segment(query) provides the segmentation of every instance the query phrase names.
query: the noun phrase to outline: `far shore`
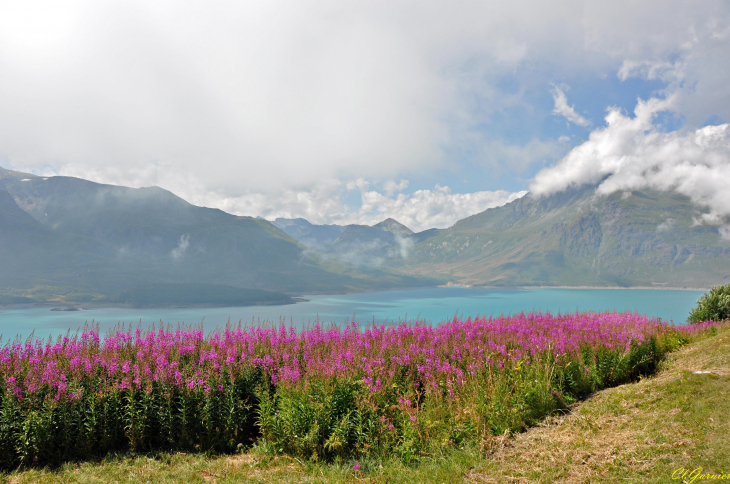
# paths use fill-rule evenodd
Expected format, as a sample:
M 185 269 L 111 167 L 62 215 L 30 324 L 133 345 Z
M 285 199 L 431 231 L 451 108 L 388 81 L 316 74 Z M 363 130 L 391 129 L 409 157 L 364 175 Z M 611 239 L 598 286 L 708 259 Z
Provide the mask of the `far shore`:
M 197 308 L 234 307 L 268 306 L 282 306 L 304 302 L 308 302 L 307 296 L 332 295 L 366 294 L 379 292 L 408 291 L 423 289 L 444 288 L 451 287 L 456 288 L 510 290 L 569 289 L 592 290 L 661 290 L 706 292 L 710 288 L 702 288 L 667 286 L 632 286 L 628 287 L 614 286 L 487 286 L 463 284 L 445 284 L 445 285 L 422 287 L 393 288 L 376 291 L 339 292 L 315 293 L 303 296 L 291 296 L 293 303 L 283 304 L 259 304 L 237 305 L 232 306 L 211 304 L 173 305 L 145 306 L 135 306 L 127 304 L 96 302 L 83 303 L 58 301 L 42 301 L 31 303 L 4 305 L 0 305 L 0 310 L 27 309 L 38 309 L 47 308 L 52 311 L 87 311 L 101 309 L 121 308 L 126 309 L 164 309 Z
M 676 287 L 674 286 L 660 286 L 633 286 L 627 287 L 605 286 L 521 286 L 520 289 L 598 289 L 621 290 L 664 290 L 687 291 L 709 291 L 709 288 Z
M 284 306 L 309 301 L 300 297 L 292 297 L 293 303 L 277 304 L 268 304 L 264 303 L 243 305 L 192 304 L 188 305 L 170 305 L 148 306 L 136 306 L 127 304 L 93 303 L 83 303 L 81 304 L 74 302 L 68 304 L 60 301 L 30 303 L 24 304 L 0 305 L 0 310 L 25 309 L 49 309 L 49 311 L 66 312 L 79 312 L 103 309 L 172 309 L 195 308 L 241 307 L 262 306 Z

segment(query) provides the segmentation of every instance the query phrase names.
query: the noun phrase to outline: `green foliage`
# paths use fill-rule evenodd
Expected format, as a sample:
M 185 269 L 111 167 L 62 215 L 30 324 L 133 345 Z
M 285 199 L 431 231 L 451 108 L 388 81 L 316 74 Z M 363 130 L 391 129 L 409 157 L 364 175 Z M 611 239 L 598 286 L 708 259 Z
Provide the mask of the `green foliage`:
M 252 371 L 233 381 L 221 381 L 219 391 L 171 389 L 156 385 L 138 390 L 123 390 L 101 393 L 91 388 L 80 388 L 81 398 L 56 402 L 49 394 L 44 400 L 17 400 L 3 390 L 0 405 L 0 467 L 7 469 L 20 465 L 55 464 L 127 451 L 142 452 L 176 450 L 230 452 L 261 439 L 264 449 L 307 459 L 342 462 L 375 455 L 395 457 L 407 464 L 423 454 L 459 447 L 483 435 L 522 431 L 585 395 L 605 387 L 621 384 L 654 371 L 667 350 L 677 347 L 682 342 L 668 337 L 633 344 L 629 350 L 583 348 L 580 354 L 557 359 L 550 353 L 510 362 L 503 368 L 485 367 L 476 373 L 472 383 L 443 392 L 422 393 L 397 384 L 384 392 L 373 394 L 359 381 L 337 380 L 278 387 L 268 384 L 261 371 Z
M 157 450 L 171 450 L 232 452 L 243 446 L 250 446 L 259 435 L 254 419 L 254 409 L 257 405 L 254 388 L 261 383 L 261 372 L 252 372 L 233 381 L 222 381 L 219 391 L 171 389 L 156 385 L 138 390 L 113 391 L 102 394 L 92 388 L 82 388 L 82 398 L 55 401 L 50 395 L 41 400 L 17 400 L 1 389 L 0 398 L 0 467 L 6 469 L 24 465 L 56 465 L 63 462 L 102 457 L 110 453 L 129 451 L 146 452 Z
M 520 432 L 593 392 L 631 381 L 654 372 L 666 353 L 687 342 L 671 333 L 658 338 L 653 337 L 643 342 L 635 342 L 628 348 L 604 348 L 597 350 L 586 347 L 578 354 L 556 358 L 549 352 L 527 358 L 509 362 L 502 368 L 487 366 L 476 372 L 471 383 L 444 391 L 425 394 L 395 383 L 392 388 L 373 394 L 357 381 L 320 382 L 284 388 L 259 390 L 258 423 L 266 449 L 307 459 L 342 462 L 355 458 L 396 457 L 406 464 L 422 455 L 443 452 L 450 448 L 457 448 L 486 435 L 500 435 L 506 432 Z
M 556 362 L 553 377 L 553 383 L 564 401 L 569 404 L 594 392 L 606 388 L 623 384 L 654 373 L 665 356 L 688 342 L 688 337 L 672 332 L 659 336 L 651 336 L 647 341 L 641 342 L 633 341 L 627 351 L 620 349 L 601 348 L 596 351 L 587 346 L 582 347 L 580 360 L 571 359 Z
M 718 286 L 712 288 L 709 293 L 705 293 L 698 299 L 696 307 L 690 311 L 687 321 L 694 323 L 711 320 L 714 321 L 722 321 L 730 318 L 730 284 Z
M 268 391 L 259 391 L 260 404 L 258 422 L 263 437 L 277 453 L 286 453 L 316 460 L 330 460 L 358 454 L 376 441 L 380 426 L 376 424 L 375 414 L 360 404 L 362 388 L 356 382 L 324 382 L 278 390 L 274 396 Z
M 541 419 L 564 407 L 564 404 L 559 396 L 555 394 L 554 387 L 551 377 L 553 357 L 547 353 L 539 358 L 514 362 L 501 370 L 490 370 L 481 374 L 483 392 L 478 394 L 478 414 L 486 424 L 487 430 L 494 435 L 502 435 L 505 431 L 518 432 L 535 424 Z

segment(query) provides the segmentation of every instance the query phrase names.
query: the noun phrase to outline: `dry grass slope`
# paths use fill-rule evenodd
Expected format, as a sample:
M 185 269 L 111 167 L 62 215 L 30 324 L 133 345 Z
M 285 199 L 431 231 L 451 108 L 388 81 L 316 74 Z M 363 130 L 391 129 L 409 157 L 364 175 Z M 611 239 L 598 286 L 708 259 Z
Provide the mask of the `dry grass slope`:
M 636 383 L 605 390 L 579 405 L 570 415 L 550 420 L 506 442 L 504 447 L 493 453 L 490 460 L 467 474 L 467 482 L 557 482 L 566 483 L 603 482 L 682 482 L 672 479 L 672 472 L 681 468 L 692 470 L 701 467 L 704 473 L 730 473 L 730 417 L 730 333 L 724 333 L 693 344 L 669 357 L 664 370 L 655 377 Z

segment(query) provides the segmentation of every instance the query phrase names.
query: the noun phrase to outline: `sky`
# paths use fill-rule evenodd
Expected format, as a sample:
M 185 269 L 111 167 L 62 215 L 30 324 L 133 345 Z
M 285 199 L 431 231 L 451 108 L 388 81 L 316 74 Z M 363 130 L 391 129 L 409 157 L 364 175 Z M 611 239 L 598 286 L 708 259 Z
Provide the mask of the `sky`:
M 702 222 L 726 227 L 730 211 L 730 102 L 730 5 L 726 0 L 684 1 L 540 1 L 276 0 L 242 2 L 188 1 L 0 1 L 0 166 L 41 175 L 65 175 L 125 186 L 161 186 L 194 203 L 241 215 L 306 218 L 314 223 L 374 223 L 392 216 L 414 230 L 448 227 L 459 219 L 531 193 L 541 195 L 588 183 L 599 184 L 599 194 L 645 188 L 679 191 L 709 210 Z

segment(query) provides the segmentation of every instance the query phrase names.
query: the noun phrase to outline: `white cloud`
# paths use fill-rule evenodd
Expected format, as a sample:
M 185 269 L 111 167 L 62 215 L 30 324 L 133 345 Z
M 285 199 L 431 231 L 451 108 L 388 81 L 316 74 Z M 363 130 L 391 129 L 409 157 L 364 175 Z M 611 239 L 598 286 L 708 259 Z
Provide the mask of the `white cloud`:
M 658 79 L 668 82 L 672 82 L 681 81 L 684 76 L 684 65 L 678 61 L 673 62 L 661 61 L 644 61 L 624 60 L 617 73 L 620 80 L 625 81 L 630 78 L 637 77 L 653 80 Z
M 384 190 L 386 195 L 390 196 L 394 194 L 402 191 L 406 189 L 409 184 L 409 180 L 402 180 L 397 184 L 393 181 L 387 181 L 384 185 Z
M 189 235 L 185 234 L 180 237 L 179 243 L 176 248 L 172 250 L 170 254 L 173 260 L 178 260 L 182 258 L 187 250 L 190 244 L 189 243 L 190 239 Z
M 676 110 L 683 115 L 690 126 L 701 126 L 714 114 L 726 120 L 730 118 L 730 86 L 727 82 L 730 69 L 730 6 L 727 2 L 709 2 L 701 4 L 695 2 L 670 0 L 656 4 L 649 2 L 590 2 L 584 17 L 586 29 L 586 47 L 590 50 L 607 53 L 622 63 L 616 74 L 622 80 L 633 78 L 659 80 L 667 84 L 663 94 L 677 94 Z M 612 25 L 611 29 L 602 28 L 607 25 Z
M 673 229 L 675 222 L 673 219 L 669 218 L 657 225 L 656 232 L 658 233 L 667 232 Z
M 572 186 L 598 184 L 597 193 L 604 195 L 620 191 L 638 190 L 648 188 L 666 191 L 675 191 L 691 198 L 694 203 L 710 209 L 702 218 L 703 223 L 723 224 L 730 215 L 730 173 L 730 124 L 708 126 L 695 130 L 685 130 L 665 133 L 658 130 L 654 123 L 656 116 L 659 112 L 674 109 L 677 97 L 665 99 L 652 99 L 638 102 L 632 118 L 617 109 L 611 109 L 606 117 L 607 126 L 593 131 L 587 141 L 576 147 L 556 165 L 538 172 L 531 185 L 531 191 L 538 195 L 554 193 Z
M 491 115 L 516 105 L 534 109 L 523 95 L 525 85 L 543 85 L 548 79 L 615 73 L 625 60 L 665 65 L 679 55 L 687 88 L 680 105 L 690 121 L 700 124 L 711 114 L 730 117 L 728 72 L 727 2 L 722 0 L 625 2 L 573 1 L 488 2 L 465 0 L 456 7 L 448 2 L 297 0 L 254 2 L 155 1 L 101 2 L 70 0 L 31 2 L 11 0 L 0 3 L 0 153 L 13 167 L 36 172 L 74 173 L 84 176 L 113 173 L 120 184 L 158 184 L 173 190 L 175 180 L 190 180 L 207 191 L 234 198 L 248 193 L 308 190 L 324 179 L 396 179 L 444 167 L 446 153 L 480 151 L 484 140 L 469 134 L 483 130 Z M 660 70 L 625 66 L 625 75 L 655 76 Z M 507 93 L 498 86 L 505 80 L 515 80 L 516 89 Z M 498 140 L 503 146 L 515 146 L 514 141 Z M 527 76 L 515 76 L 522 65 Z
M 362 207 L 358 210 L 357 217 L 359 223 L 372 224 L 389 217 L 394 218 L 415 231 L 431 228 L 445 228 L 451 226 L 457 221 L 490 208 L 500 206 L 523 196 L 526 192 L 511 193 L 503 190 L 493 191 L 484 191 L 462 194 L 453 194 L 448 186 L 442 187 L 438 185 L 433 190 L 419 190 L 409 195 L 401 194 L 394 198 L 375 191 L 362 191 Z
M 315 224 L 360 224 L 371 225 L 393 217 L 416 232 L 431 228 L 446 228 L 459 220 L 492 207 L 497 207 L 523 196 L 527 192 L 488 191 L 460 194 L 451 192 L 450 188 L 437 185 L 433 190 L 419 190 L 409 194 L 388 192 L 394 182 L 385 182 L 381 191 L 369 188 L 371 184 L 360 180 L 347 183 L 331 180 L 306 191 L 283 190 L 275 197 L 257 193 L 229 199 L 219 199 L 217 204 L 201 203 L 208 206 L 215 206 L 231 213 L 253 216 L 260 215 L 270 220 L 277 218 L 304 218 Z M 350 206 L 343 202 L 343 197 L 352 189 L 359 189 L 361 206 L 357 207 Z M 407 180 L 401 180 L 399 185 L 406 186 Z
M 560 87 L 554 86 L 551 91 L 554 99 L 554 105 L 553 114 L 564 116 L 569 121 L 580 126 L 589 126 L 591 122 L 576 112 L 573 106 L 569 106 L 565 93 Z

